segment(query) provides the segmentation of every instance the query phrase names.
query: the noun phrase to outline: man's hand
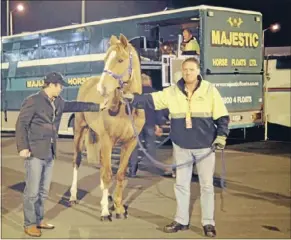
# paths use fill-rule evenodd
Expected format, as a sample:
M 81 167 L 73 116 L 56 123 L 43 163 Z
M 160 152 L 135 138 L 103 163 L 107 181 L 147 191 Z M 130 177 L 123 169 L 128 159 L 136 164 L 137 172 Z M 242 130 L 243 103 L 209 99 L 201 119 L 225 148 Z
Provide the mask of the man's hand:
M 183 52 L 185 49 L 186 43 L 183 41 L 180 46 L 180 50 Z
M 224 136 L 217 136 L 212 145 L 216 147 L 216 149 L 221 150 L 223 150 L 225 148 L 226 142 L 226 137 Z
M 161 128 L 157 125 L 155 125 L 155 135 L 159 137 L 162 136 L 163 132 L 163 129 Z
M 30 153 L 29 149 L 24 149 L 19 152 L 19 156 L 22 157 L 27 158 L 31 156 L 31 151 Z
M 132 102 L 134 98 L 134 94 L 130 93 L 124 93 L 122 96 L 123 98 L 129 100 L 127 101 Z

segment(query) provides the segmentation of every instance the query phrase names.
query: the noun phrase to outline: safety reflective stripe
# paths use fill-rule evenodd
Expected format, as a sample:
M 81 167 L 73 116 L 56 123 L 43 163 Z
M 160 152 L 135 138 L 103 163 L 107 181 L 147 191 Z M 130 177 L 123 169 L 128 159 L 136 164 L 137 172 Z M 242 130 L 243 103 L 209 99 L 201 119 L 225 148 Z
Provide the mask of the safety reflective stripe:
M 191 112 L 191 117 L 212 117 L 212 113 L 208 112 L 196 112 L 198 113 L 194 112 Z
M 200 118 L 212 117 L 212 113 L 208 112 L 191 112 L 191 117 L 202 117 Z M 180 118 L 184 118 L 186 117 L 186 113 L 172 113 L 171 112 L 170 117 L 174 119 L 176 118 L 176 119 Z

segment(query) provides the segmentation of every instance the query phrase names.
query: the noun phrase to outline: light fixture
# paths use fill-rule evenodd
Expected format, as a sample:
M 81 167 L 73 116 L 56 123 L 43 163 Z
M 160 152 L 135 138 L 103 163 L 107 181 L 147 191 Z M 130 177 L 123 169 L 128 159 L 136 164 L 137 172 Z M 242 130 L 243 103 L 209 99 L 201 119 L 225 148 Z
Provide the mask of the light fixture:
M 281 28 L 279 23 L 274 23 L 276 24 L 272 24 L 270 27 L 270 31 L 273 32 L 278 32 L 280 29 Z
M 16 10 L 20 12 L 24 11 L 24 6 L 22 4 L 18 4 L 16 8 L 18 9 Z

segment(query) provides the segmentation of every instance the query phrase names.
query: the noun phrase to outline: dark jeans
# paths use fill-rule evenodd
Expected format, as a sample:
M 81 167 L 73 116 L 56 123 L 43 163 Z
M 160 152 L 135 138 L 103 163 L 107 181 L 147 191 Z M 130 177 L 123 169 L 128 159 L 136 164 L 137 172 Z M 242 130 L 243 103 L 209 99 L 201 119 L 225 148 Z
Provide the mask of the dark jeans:
M 24 163 L 26 172 L 25 183 L 26 183 L 24 191 L 24 201 L 23 205 L 24 217 L 24 227 L 35 225 L 39 225 L 43 219 L 44 215 L 44 202 L 48 195 L 52 176 L 54 160 L 53 159 L 53 153 L 50 158 L 45 160 L 40 159 L 33 157 L 26 158 Z
M 144 140 L 144 147 L 148 153 L 149 154 L 154 158 L 156 158 L 156 146 L 155 139 L 156 141 L 155 131 L 155 127 L 153 126 L 149 126 L 145 125 L 141 132 L 139 136 L 140 141 Z M 138 167 L 139 158 L 138 160 L 139 150 L 139 146 L 137 143 L 137 145 L 134 151 L 133 151 L 129 160 L 129 172 L 134 175 L 136 174 Z M 143 160 L 145 158 L 143 152 L 141 155 Z

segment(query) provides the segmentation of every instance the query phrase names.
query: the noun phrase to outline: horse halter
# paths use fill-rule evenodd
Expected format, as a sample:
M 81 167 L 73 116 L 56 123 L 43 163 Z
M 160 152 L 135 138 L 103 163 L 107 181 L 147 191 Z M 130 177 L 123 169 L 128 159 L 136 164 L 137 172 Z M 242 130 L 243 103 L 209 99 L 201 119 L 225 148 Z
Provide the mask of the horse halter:
M 124 73 L 119 75 L 114 73 L 110 70 L 105 70 L 102 72 L 106 73 L 111 76 L 115 79 L 118 80 L 120 88 L 122 89 L 125 83 L 122 79 L 125 75 L 127 71 L 130 76 L 132 73 L 132 52 L 130 52 L 129 61 L 129 66 L 127 70 L 126 69 Z

